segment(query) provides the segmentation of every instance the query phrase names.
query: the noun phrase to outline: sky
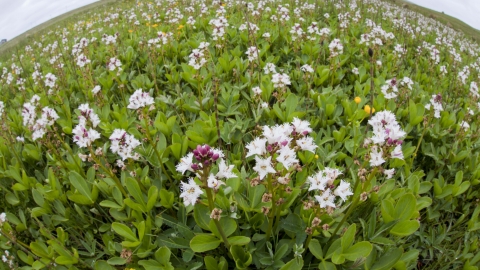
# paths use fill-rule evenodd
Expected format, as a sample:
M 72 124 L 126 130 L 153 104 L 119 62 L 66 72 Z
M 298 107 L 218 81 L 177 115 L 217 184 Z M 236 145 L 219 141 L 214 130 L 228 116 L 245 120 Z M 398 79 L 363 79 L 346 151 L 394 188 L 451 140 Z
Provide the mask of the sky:
M 461 20 L 473 27 L 480 30 L 480 0 L 407 0 L 410 2 L 433 10 L 441 12 L 443 11 L 446 14 L 452 16 Z
M 72 10 L 97 1 L 99 0 L 0 0 L 0 39 L 7 39 L 9 40 L 19 35 L 40 24 L 65 13 Z
M 9 40 L 40 24 L 64 13 L 91 3 L 95 2 L 100 0 L 0 0 L 0 40 L 5 38 Z M 465 22 L 476 29 L 480 29 L 480 0 L 408 0 L 411 2 L 440 12 L 444 12 Z

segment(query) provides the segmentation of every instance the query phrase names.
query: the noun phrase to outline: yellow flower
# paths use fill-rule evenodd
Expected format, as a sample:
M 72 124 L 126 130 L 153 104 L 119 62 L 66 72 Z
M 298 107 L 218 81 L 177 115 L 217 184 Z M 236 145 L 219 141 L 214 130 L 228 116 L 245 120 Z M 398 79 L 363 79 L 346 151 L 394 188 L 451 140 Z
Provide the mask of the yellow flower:
M 315 159 L 318 159 L 320 157 L 317 155 L 315 155 Z
M 158 24 L 153 24 L 152 27 L 154 27 L 154 28 L 158 26 Z
M 147 21 L 146 26 L 150 26 L 150 22 L 149 24 Z
M 129 33 L 133 33 L 135 31 L 131 29 L 128 30 Z
M 357 96 L 357 98 L 356 96 L 354 100 L 356 104 L 359 104 L 361 102 L 361 98 Z
M 177 29 L 178 30 L 180 30 L 184 28 L 184 25 L 179 25 Z
M 371 111 L 372 115 L 375 111 L 375 109 L 370 107 L 369 105 L 365 105 L 364 110 L 366 113 L 370 114 Z

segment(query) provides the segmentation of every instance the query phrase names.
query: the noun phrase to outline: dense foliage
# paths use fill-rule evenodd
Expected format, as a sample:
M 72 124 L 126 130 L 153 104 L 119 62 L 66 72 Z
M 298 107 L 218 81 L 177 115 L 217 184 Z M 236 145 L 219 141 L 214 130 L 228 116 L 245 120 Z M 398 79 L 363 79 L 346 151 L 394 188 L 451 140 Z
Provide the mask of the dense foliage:
M 314 1 L 161 0 L 119 3 L 105 12 L 91 12 L 39 35 L 33 43 L 18 49 L 14 55 L 3 55 L 1 82 L 0 190 L 4 199 L 0 201 L 0 246 L 5 269 L 339 269 L 476 269 L 480 266 L 478 205 L 480 176 L 479 127 L 480 106 L 477 82 L 480 74 L 479 46 L 454 30 L 399 6 L 376 0 Z

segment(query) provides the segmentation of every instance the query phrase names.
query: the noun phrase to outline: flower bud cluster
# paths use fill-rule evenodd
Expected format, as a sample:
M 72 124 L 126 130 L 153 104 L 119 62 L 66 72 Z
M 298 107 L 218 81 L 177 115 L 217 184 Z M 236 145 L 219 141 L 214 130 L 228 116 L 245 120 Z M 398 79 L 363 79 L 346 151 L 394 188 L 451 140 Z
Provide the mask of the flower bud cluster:
M 135 139 L 133 135 L 128 134 L 125 130 L 121 129 L 115 129 L 111 136 L 108 138 L 111 140 L 111 144 L 110 148 L 113 153 L 117 153 L 123 159 L 121 160 L 125 160 L 128 158 L 132 158 L 136 160 L 140 157 L 138 153 L 133 152 L 134 149 L 141 144 L 139 140 Z

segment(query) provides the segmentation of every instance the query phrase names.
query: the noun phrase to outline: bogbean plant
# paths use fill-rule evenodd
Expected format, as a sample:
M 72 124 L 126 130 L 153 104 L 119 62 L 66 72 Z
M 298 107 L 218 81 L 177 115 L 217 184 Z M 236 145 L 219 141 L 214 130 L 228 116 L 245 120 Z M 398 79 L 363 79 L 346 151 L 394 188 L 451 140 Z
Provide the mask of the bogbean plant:
M 4 200 L 0 200 L 0 246 L 5 269 L 289 269 L 479 269 L 478 239 L 480 226 L 478 205 L 480 169 L 478 134 L 480 49 L 463 35 L 446 26 L 393 4 L 375 0 L 319 1 L 261 1 L 159 0 L 152 2 L 130 1 L 82 15 L 33 38 L 32 42 L 3 57 L 1 83 L 0 187 Z

